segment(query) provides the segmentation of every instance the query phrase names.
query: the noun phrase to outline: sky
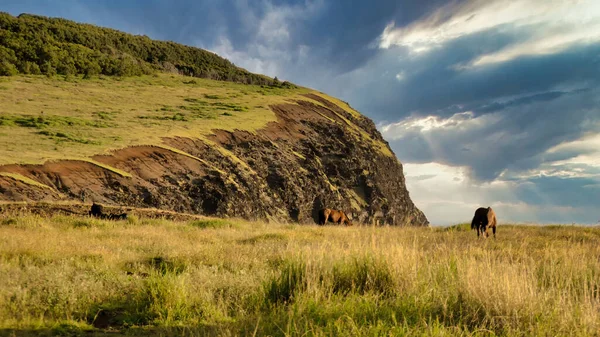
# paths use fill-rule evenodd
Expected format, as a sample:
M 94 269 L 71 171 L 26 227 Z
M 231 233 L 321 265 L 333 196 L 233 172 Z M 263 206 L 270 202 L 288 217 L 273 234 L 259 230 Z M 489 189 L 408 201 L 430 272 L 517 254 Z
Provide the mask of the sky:
M 127 0 L 1 0 L 0 10 L 13 14 L 28 13 L 64 18 L 114 28 L 134 34 L 144 34 L 154 39 L 169 40 L 210 50 L 249 70 L 320 90 L 344 100 L 373 120 L 403 165 L 410 197 L 434 225 L 446 225 L 470 221 L 477 206 L 490 206 L 495 209 L 500 223 L 528 223 L 597 224 L 600 220 L 600 0 L 466 0 L 462 1 L 408 0 L 302 0 Z

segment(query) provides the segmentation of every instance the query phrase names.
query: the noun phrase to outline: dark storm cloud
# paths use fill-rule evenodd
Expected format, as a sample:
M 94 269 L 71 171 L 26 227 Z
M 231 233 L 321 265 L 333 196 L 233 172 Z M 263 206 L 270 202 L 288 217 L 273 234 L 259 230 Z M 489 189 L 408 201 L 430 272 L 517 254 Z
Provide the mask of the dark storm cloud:
M 402 2 L 390 0 L 378 1 L 336 0 L 325 2 L 325 10 L 319 15 L 302 24 L 297 30 L 298 34 L 297 41 L 312 46 L 319 56 L 314 59 L 336 68 L 337 73 L 342 73 L 356 69 L 375 56 L 380 52 L 373 44 L 389 22 L 393 21 L 401 25 L 407 24 L 421 17 L 445 2 L 440 0 L 417 1 L 408 1 Z
M 503 99 L 515 95 L 532 95 L 532 99 L 550 99 L 553 91 L 561 85 L 590 85 L 597 86 L 600 79 L 600 44 L 569 48 L 562 52 L 554 54 L 524 57 L 507 62 L 470 69 L 456 69 L 457 65 L 471 61 L 482 55 L 496 51 L 523 38 L 516 33 L 503 35 L 494 31 L 488 31 L 474 36 L 467 36 L 420 57 L 400 56 L 403 52 L 392 49 L 381 53 L 371 69 L 375 72 L 369 75 L 378 79 L 366 85 L 359 85 L 352 94 L 360 97 L 361 107 L 369 110 L 374 117 L 380 120 L 397 120 L 412 114 L 449 116 L 466 108 L 475 108 L 474 112 L 481 113 L 492 112 L 484 107 L 496 104 L 498 99 Z M 403 73 L 401 81 L 396 78 L 397 73 Z M 537 96 L 542 91 L 544 96 Z
M 597 132 L 597 126 L 594 122 L 600 122 L 600 87 L 593 90 L 581 90 L 559 95 L 551 93 L 540 97 L 556 97 L 551 100 L 536 100 L 526 99 L 524 103 L 507 106 L 493 114 L 474 116 L 454 124 L 448 123 L 443 126 L 426 129 L 408 121 L 383 131 L 386 136 L 393 139 L 390 143 L 395 153 L 405 161 L 424 163 L 433 161 L 453 166 L 469 166 L 474 178 L 485 181 L 494 180 L 505 170 L 523 171 L 533 169 L 544 163 L 573 158 L 586 152 L 576 149 L 550 154 L 544 153 L 549 149 L 564 142 L 575 141 L 590 132 Z
M 594 208 L 598 206 L 598 200 L 600 200 L 600 180 L 592 178 L 572 178 L 544 177 L 530 178 L 521 182 L 516 190 L 517 197 L 521 200 L 527 200 L 529 204 L 536 205 L 555 206 L 559 206 L 575 205 L 579 207 L 583 207 Z M 600 212 L 594 215 L 600 220 Z
M 550 101 L 569 93 L 562 91 L 551 91 L 543 93 L 530 95 L 507 101 L 508 102 L 497 102 L 487 103 L 483 105 L 479 106 L 474 106 L 471 108 L 467 108 L 467 110 L 475 111 L 479 113 L 489 113 L 502 110 L 506 108 L 511 107 L 528 104 L 537 101 Z

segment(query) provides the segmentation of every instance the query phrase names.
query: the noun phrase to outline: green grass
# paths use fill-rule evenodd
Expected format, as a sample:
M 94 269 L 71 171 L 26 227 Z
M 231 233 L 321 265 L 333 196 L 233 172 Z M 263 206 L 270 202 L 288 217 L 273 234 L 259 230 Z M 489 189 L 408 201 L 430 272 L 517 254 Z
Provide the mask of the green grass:
M 384 228 L 262 224 L 229 219 L 209 219 L 187 222 L 143 219 L 112 221 L 64 216 L 46 218 L 35 216 L 13 216 L 0 219 L 0 335 L 90 335 L 104 332 L 91 324 L 97 315 L 106 315 L 112 327 L 111 335 L 177 335 L 368 336 L 392 335 L 409 336 L 596 336 L 600 326 L 600 228 L 569 226 L 499 226 L 497 239 L 480 239 L 464 224 L 448 228 Z
M 218 219 L 212 219 L 208 220 L 196 220 L 191 222 L 190 225 L 191 226 L 203 229 L 217 229 L 232 228 L 236 227 L 236 225 L 229 221 Z

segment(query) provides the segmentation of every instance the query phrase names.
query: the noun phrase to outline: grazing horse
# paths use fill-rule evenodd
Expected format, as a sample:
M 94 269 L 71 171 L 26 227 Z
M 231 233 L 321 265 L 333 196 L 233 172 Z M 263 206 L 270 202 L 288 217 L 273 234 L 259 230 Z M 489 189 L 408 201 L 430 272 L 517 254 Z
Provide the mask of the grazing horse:
M 101 217 L 103 215 L 104 211 L 103 206 L 94 202 L 90 209 L 89 214 L 91 216 L 97 217 Z
M 343 211 L 326 208 L 319 210 L 319 225 L 325 225 L 328 221 L 339 224 L 343 224 L 347 226 L 351 226 L 353 225 L 350 220 Z
M 471 229 L 476 229 L 478 237 L 480 236 L 480 232 L 486 239 L 489 235 L 486 230 L 491 227 L 492 228 L 494 239 L 496 236 L 496 227 L 497 221 L 495 212 L 493 211 L 491 207 L 483 208 L 485 207 L 479 207 L 475 212 L 471 225 Z
M 94 202 L 89 212 L 89 215 L 95 217 L 102 219 L 115 220 L 122 220 L 127 219 L 127 213 L 115 214 L 110 214 L 104 213 L 104 209 L 103 206 Z

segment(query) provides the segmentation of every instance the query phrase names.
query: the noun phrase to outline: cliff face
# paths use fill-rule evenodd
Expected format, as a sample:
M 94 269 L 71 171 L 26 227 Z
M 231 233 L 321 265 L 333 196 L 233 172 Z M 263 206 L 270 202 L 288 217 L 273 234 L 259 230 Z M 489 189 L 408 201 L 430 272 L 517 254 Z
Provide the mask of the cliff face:
M 323 207 L 341 209 L 349 213 L 354 223 L 422 226 L 428 224 L 426 217 L 412 202 L 406 189 L 402 166 L 393 154 L 372 121 L 360 115 L 345 105 L 333 102 L 315 94 L 306 94 L 307 99 L 269 106 L 278 118 L 257 132 L 213 130 L 212 136 L 195 138 L 163 138 L 164 146 L 136 146 L 93 157 L 91 161 L 62 161 L 48 162 L 42 165 L 7 165 L 0 167 L 0 200 L 11 201 L 29 200 L 48 201 L 70 200 L 141 207 L 148 207 L 215 216 L 311 223 L 316 220 L 316 211 Z M 105 167 L 112 167 L 120 170 L 109 170 Z

